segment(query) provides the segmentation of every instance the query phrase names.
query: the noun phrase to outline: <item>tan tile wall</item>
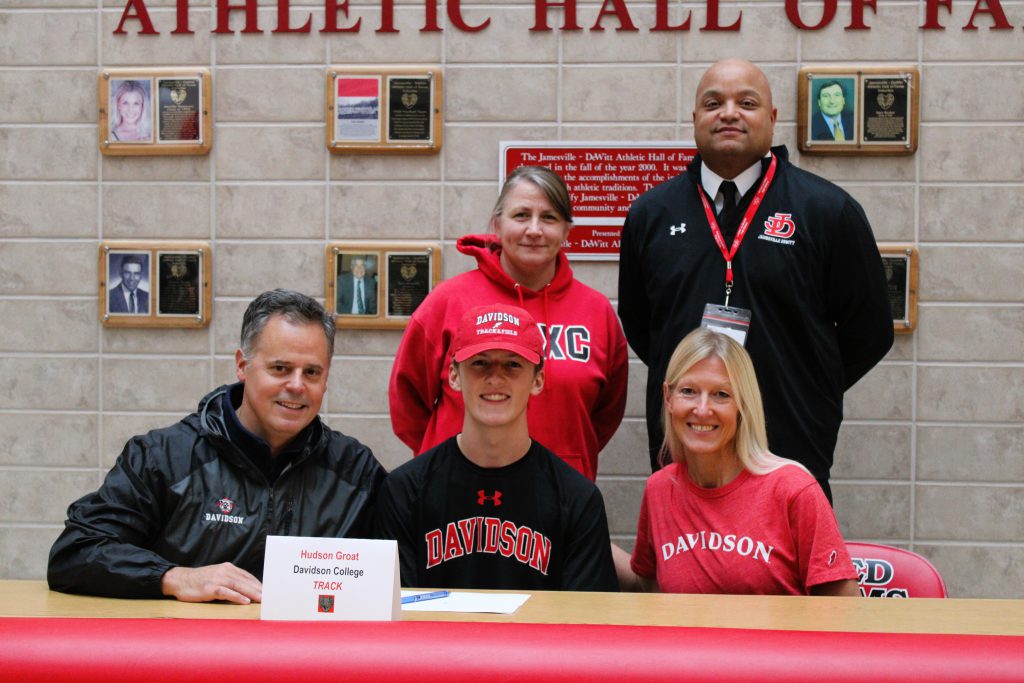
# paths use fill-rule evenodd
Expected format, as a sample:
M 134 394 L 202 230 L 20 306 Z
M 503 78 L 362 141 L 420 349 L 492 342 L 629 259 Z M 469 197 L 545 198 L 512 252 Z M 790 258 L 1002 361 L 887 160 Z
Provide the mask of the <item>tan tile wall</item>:
M 795 158 L 800 165 L 843 184 L 866 208 L 880 241 L 917 243 L 921 251 L 920 323 L 847 397 L 834 474 L 837 515 L 848 537 L 913 547 L 937 563 L 955 596 L 1024 597 L 1024 154 L 1024 63 L 1020 51 L 1021 2 L 1003 2 L 1015 31 L 962 31 L 971 2 L 940 12 L 946 31 L 919 32 L 919 2 L 882 0 L 866 18 L 871 31 L 846 31 L 848 3 L 824 31 L 796 31 L 776 0 L 721 4 L 722 24 L 743 13 L 742 32 L 705 32 L 701 3 L 671 3 L 672 24 L 691 12 L 691 29 L 680 33 L 652 33 L 654 4 L 638 1 L 627 4 L 640 31 L 618 31 L 611 17 L 602 32 L 590 31 L 601 3 L 579 1 L 579 32 L 531 32 L 533 4 L 524 0 L 463 2 L 467 22 L 492 21 L 482 33 L 422 32 L 423 3 L 399 2 L 394 13 L 398 34 L 378 34 L 380 3 L 353 1 L 347 25 L 362 21 L 359 33 L 321 35 L 323 2 L 292 0 L 294 25 L 313 15 L 313 33 L 275 36 L 276 2 L 260 0 L 261 35 L 212 35 L 214 0 L 192 0 L 191 36 L 172 36 L 175 0 L 146 2 L 162 36 L 113 36 L 124 2 L 115 0 L 0 0 L 0 321 L 0 578 L 40 578 L 68 501 L 98 485 L 128 436 L 178 419 L 212 385 L 230 380 L 241 312 L 253 294 L 280 285 L 323 296 L 323 246 L 329 240 L 380 238 L 443 241 L 446 277 L 473 266 L 452 248 L 456 237 L 484 229 L 496 186 L 500 140 L 649 140 L 691 138 L 690 103 L 697 80 L 710 61 L 735 54 L 762 62 L 780 110 L 776 140 L 794 146 L 796 70 L 807 63 L 915 63 L 923 75 L 921 149 L 911 158 Z M 342 62 L 442 64 L 445 76 L 444 147 L 436 156 L 331 156 L 324 150 L 323 94 L 325 66 Z M 96 147 L 96 75 L 103 66 L 209 65 L 214 73 L 214 148 L 208 157 L 102 158 Z M 103 330 L 96 320 L 96 247 L 101 239 L 209 239 L 214 251 L 214 318 L 209 330 Z M 390 431 L 385 391 L 398 331 L 342 331 L 325 407 L 331 424 L 366 441 L 390 469 L 409 456 Z M 600 469 L 613 535 L 630 548 L 647 464 L 642 394 L 647 369 L 633 359 L 626 420 L 602 457 Z M 578 264 L 579 277 L 614 299 L 617 275 L 614 263 Z

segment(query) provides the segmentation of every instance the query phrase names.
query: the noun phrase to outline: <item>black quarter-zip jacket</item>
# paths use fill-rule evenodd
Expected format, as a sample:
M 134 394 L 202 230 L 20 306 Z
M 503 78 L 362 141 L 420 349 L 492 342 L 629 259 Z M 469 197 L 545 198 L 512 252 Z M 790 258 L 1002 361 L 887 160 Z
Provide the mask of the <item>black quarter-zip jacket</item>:
M 291 460 L 271 484 L 263 470 L 230 440 L 222 395 L 241 385 L 219 387 L 202 399 L 196 412 L 172 426 L 131 438 L 99 489 L 70 504 L 64 530 L 49 552 L 48 581 L 52 590 L 125 598 L 160 598 L 163 573 L 176 566 L 198 567 L 228 561 L 262 579 L 266 535 L 370 538 L 375 497 L 386 472 L 365 445 L 324 425 L 318 416 L 305 432 L 305 443 L 291 454 Z

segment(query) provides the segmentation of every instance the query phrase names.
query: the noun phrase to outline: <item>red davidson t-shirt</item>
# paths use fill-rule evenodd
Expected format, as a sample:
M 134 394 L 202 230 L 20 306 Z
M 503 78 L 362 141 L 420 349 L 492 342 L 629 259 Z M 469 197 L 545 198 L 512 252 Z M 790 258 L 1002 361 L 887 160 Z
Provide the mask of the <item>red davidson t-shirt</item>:
M 682 465 L 674 463 L 652 475 L 647 482 L 640 513 L 637 538 L 630 565 L 639 576 L 656 579 L 661 592 L 733 594 L 785 594 L 806 595 L 813 585 L 857 577 L 832 510 L 817 483 L 806 471 L 788 464 L 766 475 L 754 475 L 746 470 L 724 487 L 707 489 L 695 485 Z

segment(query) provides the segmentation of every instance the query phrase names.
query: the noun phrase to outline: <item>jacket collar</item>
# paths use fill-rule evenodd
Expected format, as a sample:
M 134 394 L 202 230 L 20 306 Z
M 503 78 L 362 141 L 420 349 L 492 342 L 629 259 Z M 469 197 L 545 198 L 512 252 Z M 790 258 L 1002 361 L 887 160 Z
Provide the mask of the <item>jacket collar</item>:
M 238 466 L 250 472 L 260 472 L 266 478 L 265 468 L 259 465 L 269 454 L 269 446 L 243 427 L 234 413 L 234 399 L 240 400 L 243 382 L 220 386 L 202 398 L 197 409 L 198 429 L 200 435 L 221 446 L 221 452 Z M 291 443 L 285 453 L 290 454 L 290 463 L 298 465 L 313 454 L 323 450 L 328 433 L 318 415 Z
M 703 166 L 703 161 L 699 153 L 698 153 L 687 167 L 686 175 L 698 186 L 702 186 L 701 173 Z M 771 152 L 777 157 L 778 170 L 782 170 L 789 163 L 788 150 L 785 145 L 780 145 L 771 148 Z M 767 156 L 762 161 L 762 167 L 761 174 L 762 176 L 767 168 Z

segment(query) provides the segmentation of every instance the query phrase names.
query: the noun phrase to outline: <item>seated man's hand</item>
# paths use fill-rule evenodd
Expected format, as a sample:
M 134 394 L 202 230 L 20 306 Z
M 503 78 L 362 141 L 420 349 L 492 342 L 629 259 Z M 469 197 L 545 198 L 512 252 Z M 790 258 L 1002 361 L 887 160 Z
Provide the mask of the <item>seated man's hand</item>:
M 172 596 L 181 601 L 190 602 L 203 602 L 217 600 L 223 600 L 238 604 L 248 604 L 252 602 L 260 602 L 262 597 L 262 584 L 254 575 L 228 562 L 215 565 L 210 565 L 196 568 L 178 567 L 172 568 L 164 574 L 161 584 L 163 594 Z

